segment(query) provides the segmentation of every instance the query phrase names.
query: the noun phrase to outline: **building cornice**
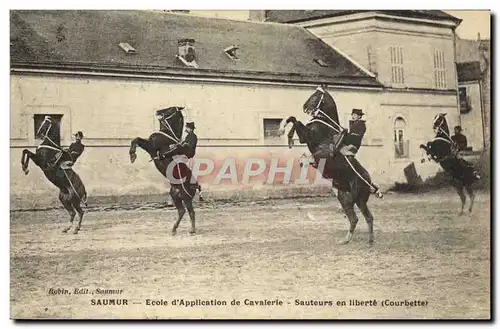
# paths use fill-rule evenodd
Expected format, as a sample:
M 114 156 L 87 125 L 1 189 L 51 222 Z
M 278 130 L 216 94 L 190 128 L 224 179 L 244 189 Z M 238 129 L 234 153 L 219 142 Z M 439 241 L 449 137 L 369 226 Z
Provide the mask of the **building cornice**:
M 358 13 L 347 15 L 331 17 L 296 23 L 296 24 L 305 28 L 318 27 L 329 25 L 358 21 L 373 19 L 397 21 L 401 22 L 419 24 L 427 25 L 450 28 L 456 28 L 457 24 L 451 20 L 444 21 L 440 20 L 434 20 L 421 18 L 417 18 L 398 16 L 391 15 L 382 13 L 372 12 L 368 12 L 364 13 Z
M 312 78 L 310 77 L 294 76 L 284 79 L 280 76 L 276 76 L 271 74 L 255 74 L 255 76 L 250 76 L 241 77 L 226 75 L 222 73 L 218 75 L 210 74 L 205 75 L 201 74 L 193 75 L 169 72 L 151 72 L 143 71 L 139 72 L 131 70 L 121 69 L 113 69 L 74 67 L 70 69 L 56 66 L 43 67 L 26 65 L 19 66 L 13 65 L 10 70 L 12 74 L 58 75 L 67 76 L 87 76 L 146 80 L 191 81 L 217 83 L 245 84 L 260 85 L 274 85 L 296 87 L 307 87 L 316 86 L 319 84 L 326 84 L 330 87 L 337 89 L 356 90 L 383 90 L 383 85 L 378 86 L 364 85 L 362 80 L 367 78 L 361 78 L 359 84 L 353 84 L 341 83 L 342 79 L 356 79 L 352 77 L 339 77 L 335 78 L 323 77 Z
M 391 28 L 387 28 L 371 26 L 372 27 L 366 27 L 347 29 L 339 31 L 333 32 L 319 33 L 322 38 L 329 37 L 338 37 L 349 36 L 357 34 L 372 32 L 377 32 L 394 34 L 414 36 L 432 38 L 437 38 L 453 40 L 453 36 L 452 34 L 425 32 L 418 32 L 405 29 Z

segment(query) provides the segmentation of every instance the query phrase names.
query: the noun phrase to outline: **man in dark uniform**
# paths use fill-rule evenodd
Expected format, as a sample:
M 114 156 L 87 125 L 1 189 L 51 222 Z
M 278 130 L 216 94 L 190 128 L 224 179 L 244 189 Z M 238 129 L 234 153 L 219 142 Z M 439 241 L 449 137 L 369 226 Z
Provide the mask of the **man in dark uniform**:
M 462 130 L 461 126 L 454 126 L 454 134 L 451 138 L 455 145 L 453 145 L 452 150 L 452 155 L 457 157 L 462 166 L 470 168 L 473 172 L 474 176 L 478 179 L 480 179 L 480 175 L 478 173 L 474 168 L 473 164 L 470 163 L 461 157 L 460 152 L 465 151 L 467 148 L 467 144 L 468 144 L 466 136 L 462 134 Z
M 185 155 L 189 159 L 194 157 L 196 152 L 197 143 L 198 139 L 196 134 L 194 132 L 195 126 L 194 122 L 186 122 L 186 138 L 182 141 L 180 145 L 174 148 L 168 152 L 163 154 L 160 158 L 172 157 L 175 155 Z M 196 182 L 197 188 L 199 191 L 199 197 L 200 201 L 204 201 L 202 194 L 201 184 L 200 186 L 198 182 Z M 186 178 L 189 183 L 191 179 L 191 174 Z
M 70 145 L 68 149 L 63 150 L 57 155 L 55 160 L 53 163 L 53 167 L 56 168 L 59 166 L 61 166 L 67 169 L 75 164 L 77 159 L 81 156 L 84 151 L 85 146 L 81 141 L 84 136 L 82 132 L 78 131 L 75 135 L 75 142 Z
M 181 146 L 185 148 L 185 155 L 189 158 L 195 157 L 195 153 L 197 144 L 197 136 L 194 132 L 195 126 L 194 122 L 189 122 L 187 123 L 186 124 L 186 130 L 185 130 L 187 134 Z
M 68 179 L 64 171 L 71 168 L 75 164 L 77 159 L 81 156 L 83 152 L 85 147 L 83 143 L 81 142 L 84 136 L 82 132 L 78 131 L 75 135 L 75 141 L 70 145 L 68 149 L 62 151 L 58 154 L 60 154 L 54 164 L 54 168 L 57 168 L 56 175 L 59 179 Z M 74 189 L 68 189 L 69 197 L 71 199 L 74 192 Z
M 82 144 L 82 140 L 84 136 L 82 132 L 78 131 L 75 135 L 75 142 L 70 145 L 67 151 L 70 154 L 73 164 L 77 162 L 75 161 L 81 156 L 83 152 L 85 147 L 83 143 Z
M 193 158 L 195 154 L 196 150 L 197 142 L 197 137 L 194 131 L 195 127 L 194 122 L 187 122 L 186 125 L 186 130 L 185 130 L 187 134 L 184 140 L 176 147 L 166 153 L 162 154 L 161 158 L 171 157 L 177 155 L 184 155 L 188 157 L 188 159 Z
M 351 168 L 355 173 L 364 180 L 364 179 L 359 173 L 361 170 L 361 166 L 355 157 L 361 145 L 362 140 L 366 131 L 365 121 L 361 119 L 364 114 L 361 109 L 353 109 L 351 114 L 352 118 L 349 123 L 349 132 L 345 136 L 343 141 L 343 145 L 340 150 L 340 154 L 344 155 L 349 164 Z M 373 188 L 375 193 L 380 197 L 382 196 L 379 190 L 379 186 L 372 182 L 367 182 Z
M 467 149 L 467 140 L 466 136 L 462 134 L 462 130 L 461 126 L 455 126 L 454 129 L 454 133 L 455 133 L 451 138 L 454 143 L 456 143 L 458 150 L 459 151 L 463 151 Z
M 358 151 L 361 145 L 362 140 L 366 131 L 365 121 L 361 119 L 364 114 L 361 109 L 353 109 L 351 114 L 352 118 L 349 123 L 349 133 L 345 136 L 344 141 L 345 146 L 341 149 L 344 149 L 344 153 L 349 156 L 353 157 Z

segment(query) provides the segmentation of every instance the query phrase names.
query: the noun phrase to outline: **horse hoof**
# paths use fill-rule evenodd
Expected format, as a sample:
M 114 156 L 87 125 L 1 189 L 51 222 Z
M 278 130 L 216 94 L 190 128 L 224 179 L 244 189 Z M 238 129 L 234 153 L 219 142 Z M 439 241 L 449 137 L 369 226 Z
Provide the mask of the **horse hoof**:
M 62 232 L 63 233 L 67 233 L 69 229 L 70 228 L 65 228 L 67 229 L 63 229 Z
M 176 230 L 172 230 L 171 234 L 173 235 L 171 236 L 175 236 L 176 234 Z
M 191 235 L 193 235 L 197 232 L 195 230 L 191 230 L 189 233 Z
M 345 239 L 337 243 L 340 245 L 345 245 L 349 243 L 351 241 L 347 239 Z
M 74 234 L 78 234 L 79 230 L 77 229 L 75 229 L 75 231 L 74 229 L 72 233 Z
M 375 241 L 374 240 L 370 240 L 369 239 L 368 244 L 370 247 L 374 245 Z
M 135 154 L 130 154 L 130 159 L 131 163 L 134 163 L 137 157 L 137 155 Z

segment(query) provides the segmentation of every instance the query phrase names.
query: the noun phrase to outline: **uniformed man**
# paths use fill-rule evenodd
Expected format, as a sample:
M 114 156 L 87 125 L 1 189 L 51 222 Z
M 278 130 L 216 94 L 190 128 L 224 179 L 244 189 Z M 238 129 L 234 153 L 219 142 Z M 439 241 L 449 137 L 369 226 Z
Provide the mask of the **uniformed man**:
M 162 158 L 171 157 L 175 155 L 184 155 L 188 157 L 188 159 L 193 158 L 196 152 L 197 141 L 197 137 L 194 132 L 195 126 L 194 122 L 186 122 L 186 136 L 184 140 L 178 146 L 167 152 L 162 155 Z
M 77 162 L 75 161 L 81 156 L 83 152 L 85 147 L 83 143 L 82 144 L 82 140 L 84 136 L 82 132 L 78 131 L 75 135 L 75 142 L 70 145 L 67 151 L 70 154 L 73 164 Z
M 361 119 L 364 114 L 361 109 L 353 109 L 351 115 L 352 119 L 349 123 L 349 133 L 345 136 L 344 141 L 344 145 L 341 150 L 342 154 L 349 156 L 354 156 L 358 151 L 361 145 L 362 140 L 366 131 L 365 121 Z
M 467 149 L 467 140 L 466 136 L 462 134 L 462 130 L 461 126 L 455 126 L 454 128 L 454 132 L 455 134 L 451 137 L 452 141 L 456 144 L 459 152 Z
M 64 149 L 56 155 L 51 167 L 56 168 L 61 166 L 67 169 L 75 164 L 76 160 L 81 156 L 84 151 L 85 145 L 81 142 L 84 136 L 82 132 L 78 131 L 75 135 L 75 141 L 70 145 L 68 149 Z
M 359 150 L 363 138 L 366 131 L 366 126 L 365 121 L 361 119 L 364 114 L 361 109 L 353 109 L 351 115 L 352 120 L 350 120 L 349 125 L 349 132 L 345 136 L 343 141 L 343 145 L 340 150 L 340 154 L 344 155 L 350 166 L 353 171 L 360 177 L 364 180 L 364 179 L 359 173 L 361 170 L 361 166 L 357 160 L 355 160 L 355 156 Z M 378 185 L 372 182 L 367 182 L 374 190 L 378 197 L 382 197 L 381 193 Z
M 186 125 L 186 130 L 185 130 L 187 134 L 181 146 L 185 148 L 185 155 L 189 158 L 190 158 L 194 157 L 196 149 L 197 143 L 197 136 L 194 132 L 195 126 L 194 122 L 187 122 Z
M 466 136 L 462 134 L 462 130 L 461 126 L 455 126 L 454 129 L 454 134 L 451 138 L 455 145 L 454 146 L 454 150 L 452 150 L 452 155 L 455 155 L 462 166 L 467 167 L 473 170 L 473 175 L 477 178 L 475 179 L 480 179 L 480 175 L 478 173 L 474 168 L 473 164 L 470 163 L 464 159 L 462 157 L 460 153 L 461 151 L 465 151 L 467 148 L 467 144 L 468 144 Z
M 194 132 L 195 126 L 194 122 L 186 122 L 186 135 L 185 139 L 181 143 L 181 144 L 170 151 L 162 155 L 162 158 L 169 157 L 176 155 L 185 155 L 189 159 L 194 157 L 196 152 L 197 143 L 198 139 L 197 136 Z M 200 201 L 204 201 L 202 193 L 201 185 L 196 181 L 197 188 L 199 192 L 199 197 Z M 186 180 L 190 181 L 191 177 L 189 176 Z

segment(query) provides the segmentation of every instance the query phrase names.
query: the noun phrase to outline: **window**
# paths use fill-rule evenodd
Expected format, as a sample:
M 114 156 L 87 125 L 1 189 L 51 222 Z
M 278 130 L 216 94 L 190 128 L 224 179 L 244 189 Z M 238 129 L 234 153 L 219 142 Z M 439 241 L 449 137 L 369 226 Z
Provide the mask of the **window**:
M 327 65 L 323 60 L 319 59 L 314 59 L 315 62 L 322 67 L 328 67 L 328 63 Z
M 120 42 L 119 45 L 126 53 L 131 54 L 135 54 L 137 50 L 128 43 L 124 42 Z
M 264 130 L 264 139 L 267 141 L 273 141 L 281 140 L 281 136 L 279 134 L 280 125 L 282 121 L 282 119 L 265 119 L 263 120 Z
M 373 50 L 371 45 L 369 45 L 366 47 L 368 62 L 368 69 L 369 71 L 374 73 L 377 74 L 377 63 L 376 52 Z
M 196 63 L 195 40 L 190 38 L 186 38 L 184 39 L 178 40 L 178 53 L 176 56 L 183 64 L 189 67 L 198 68 L 198 64 Z
M 233 60 L 239 60 L 238 56 L 237 55 L 237 50 L 240 48 L 236 45 L 232 45 L 224 49 L 224 51 L 229 58 Z
M 406 123 L 404 119 L 400 117 L 397 117 L 394 123 L 394 135 L 395 157 L 398 158 L 409 158 L 409 142 L 405 138 L 405 133 Z
M 471 111 L 470 99 L 467 94 L 467 88 L 465 87 L 459 87 L 458 91 L 459 95 L 460 109 L 460 113 L 465 114 Z
M 443 89 L 446 88 L 446 74 L 445 67 L 444 52 L 442 51 L 438 51 L 438 50 L 434 52 L 434 76 L 435 88 L 439 89 Z
M 396 84 L 404 84 L 404 79 L 403 56 L 403 48 L 399 46 L 395 46 L 397 47 L 390 47 L 391 70 L 391 83 Z
M 59 114 L 35 114 L 33 118 L 34 118 L 34 135 L 36 139 L 36 137 L 38 130 L 43 122 L 46 116 L 50 116 L 51 117 L 53 122 L 56 122 L 60 127 L 63 115 Z

